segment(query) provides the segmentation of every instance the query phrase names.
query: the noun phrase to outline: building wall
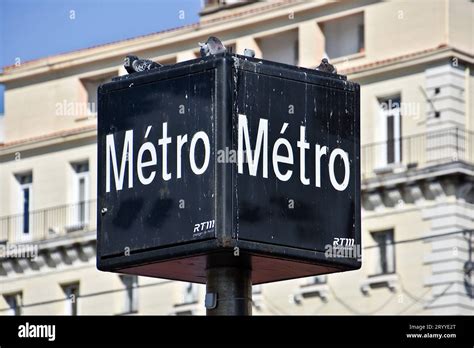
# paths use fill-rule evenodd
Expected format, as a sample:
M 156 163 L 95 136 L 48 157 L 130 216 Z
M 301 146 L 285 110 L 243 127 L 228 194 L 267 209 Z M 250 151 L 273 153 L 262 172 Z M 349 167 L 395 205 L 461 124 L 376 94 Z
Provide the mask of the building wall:
M 5 94 L 5 109 L 6 113 L 5 120 L 5 143 L 20 139 L 26 139 L 40 135 L 49 134 L 63 130 L 90 126 L 96 123 L 95 115 L 87 114 L 87 106 L 88 98 L 82 80 L 102 76 L 117 76 L 119 69 L 119 60 L 105 63 L 99 62 L 89 65 L 80 66 L 74 69 L 60 70 L 56 73 L 44 74 L 27 79 L 22 79 L 6 85 Z M 30 105 L 35 105 L 34 109 Z
M 5 162 L 0 162 L 0 179 L 2 195 L 0 210 L 0 216 L 18 214 L 18 189 L 19 185 L 15 177 L 16 173 L 33 172 L 33 193 L 32 210 L 43 209 L 72 203 L 72 178 L 73 172 L 70 164 L 74 162 L 88 160 L 90 168 L 90 179 L 89 196 L 91 200 L 96 199 L 97 163 L 96 145 L 95 138 L 73 142 L 63 142 L 59 145 L 39 150 L 16 151 L 10 154 Z
M 379 3 L 369 7 L 366 14 L 367 42 L 367 56 L 375 60 L 379 60 L 410 53 L 416 52 L 424 49 L 433 48 L 447 41 L 445 34 L 446 28 L 445 20 L 446 14 L 445 0 L 440 0 L 430 1 L 429 4 L 424 1 L 411 1 L 399 0 Z M 427 25 L 427 23 L 436 23 L 436 25 Z
M 471 3 L 467 1 L 447 1 L 445 6 L 448 6 L 447 16 L 446 20 L 448 23 L 448 40 L 449 44 L 463 51 L 472 53 L 474 50 L 474 41 L 472 35 L 474 31 L 474 24 L 472 19 L 474 16 L 474 9 Z

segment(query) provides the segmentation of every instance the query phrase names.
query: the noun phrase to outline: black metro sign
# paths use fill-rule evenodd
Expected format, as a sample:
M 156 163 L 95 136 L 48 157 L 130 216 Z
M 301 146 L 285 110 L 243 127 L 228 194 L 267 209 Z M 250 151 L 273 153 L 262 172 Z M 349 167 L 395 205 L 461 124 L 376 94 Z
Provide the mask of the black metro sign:
M 230 54 L 222 54 L 121 77 L 99 88 L 98 161 L 98 267 L 102 270 L 205 283 L 208 263 L 245 261 L 252 268 L 252 283 L 260 283 L 360 268 L 359 86 L 343 76 Z

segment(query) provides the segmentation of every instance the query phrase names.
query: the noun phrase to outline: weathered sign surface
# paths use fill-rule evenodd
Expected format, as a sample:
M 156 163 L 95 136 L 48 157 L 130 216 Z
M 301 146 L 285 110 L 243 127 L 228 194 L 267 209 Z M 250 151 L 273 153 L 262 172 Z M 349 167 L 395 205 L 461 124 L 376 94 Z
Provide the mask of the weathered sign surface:
M 99 88 L 98 165 L 98 268 L 104 270 L 205 283 L 205 269 L 211 263 L 244 262 L 252 268 L 252 283 L 259 283 L 360 268 L 359 86 L 342 76 L 230 54 L 222 54 L 122 77 Z

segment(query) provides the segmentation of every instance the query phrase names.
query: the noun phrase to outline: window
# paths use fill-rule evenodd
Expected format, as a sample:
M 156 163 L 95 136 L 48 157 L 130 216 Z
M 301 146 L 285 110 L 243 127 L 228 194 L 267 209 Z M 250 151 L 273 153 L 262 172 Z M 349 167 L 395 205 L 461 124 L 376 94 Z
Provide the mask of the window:
M 198 309 L 199 284 L 189 283 L 180 283 L 180 286 L 182 286 L 180 296 L 177 300 L 174 306 L 173 314 L 178 315 L 193 315 Z
M 358 13 L 358 14 L 347 16 L 321 23 L 325 38 L 325 51 L 328 58 L 332 59 L 363 52 L 365 48 L 364 27 L 364 17 L 363 13 Z
M 191 283 L 186 283 L 184 284 L 183 293 L 183 303 L 194 303 L 198 301 L 198 289 L 197 284 Z
M 79 284 L 77 281 L 76 283 L 72 283 L 63 285 L 61 286 L 66 298 L 65 300 L 64 313 L 66 315 L 76 316 L 78 313 L 78 308 L 77 303 L 79 295 Z
M 382 165 L 386 165 L 398 163 L 402 162 L 402 136 L 401 129 L 402 125 L 401 123 L 400 102 L 401 104 L 400 96 L 396 96 L 384 99 L 379 99 L 379 105 L 381 110 L 383 139 L 385 140 L 385 145 L 382 151 L 382 157 L 383 161 Z
M 134 275 L 121 275 L 120 278 L 125 287 L 124 306 L 124 314 L 131 313 L 136 313 L 138 310 L 138 277 Z
M 87 224 L 89 220 L 89 214 L 90 208 L 89 203 L 89 164 L 86 160 L 85 162 L 73 163 L 71 165 L 74 171 L 73 182 L 73 223 L 70 229 L 80 229 L 84 228 Z
M 293 65 L 298 65 L 298 59 L 299 61 L 298 52 L 299 49 L 298 44 L 298 30 L 291 30 L 263 38 L 258 39 L 258 44 L 261 50 L 263 59 Z M 238 53 L 242 55 L 242 52 Z
M 33 179 L 31 171 L 30 173 L 19 174 L 15 175 L 18 183 L 18 196 L 19 214 L 20 214 L 17 226 L 17 229 L 20 235 L 21 239 L 28 239 L 31 237 L 32 223 L 31 219 L 32 197 L 32 181 Z
M 78 112 L 80 111 L 81 115 L 75 115 L 78 116 L 91 116 L 97 114 L 97 91 L 99 86 L 107 82 L 110 82 L 112 77 L 117 75 L 103 75 L 101 76 L 94 77 L 83 79 L 81 81 L 83 86 L 86 94 L 86 108 L 81 108 Z
M 390 230 L 380 231 L 371 233 L 376 244 L 375 253 L 375 275 L 390 274 L 395 273 L 395 261 L 394 238 L 394 232 L 391 228 Z
M 21 308 L 23 304 L 22 301 L 23 295 L 22 297 L 22 292 L 18 292 L 18 293 L 11 294 L 7 294 L 3 295 L 8 307 L 7 315 L 17 315 L 17 316 L 21 315 Z

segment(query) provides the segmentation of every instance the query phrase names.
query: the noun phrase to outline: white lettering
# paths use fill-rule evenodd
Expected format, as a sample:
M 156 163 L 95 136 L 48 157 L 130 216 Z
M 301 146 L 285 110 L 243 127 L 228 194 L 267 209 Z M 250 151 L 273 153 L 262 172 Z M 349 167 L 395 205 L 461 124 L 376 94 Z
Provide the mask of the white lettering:
M 133 130 L 129 130 L 125 132 L 125 137 L 120 168 L 120 173 L 118 173 L 114 137 L 113 133 L 106 136 L 106 192 L 110 192 L 110 163 L 112 159 L 112 161 L 115 183 L 116 190 L 122 190 L 123 186 L 124 177 L 125 171 L 125 166 L 128 165 L 128 188 L 133 188 Z
M 321 147 L 318 143 L 316 146 L 315 157 L 316 166 L 315 167 L 315 175 L 316 187 L 321 187 L 321 167 L 320 163 L 322 154 L 323 155 L 327 155 L 327 147 L 325 146 Z
M 156 150 L 151 142 L 146 142 L 140 147 L 137 158 L 137 172 L 139 180 L 143 185 L 148 185 L 152 182 L 156 175 L 156 171 L 152 171 L 148 177 L 149 178 L 145 178 L 143 174 L 143 168 L 151 166 L 156 165 L 157 161 L 156 156 Z M 143 155 L 145 151 L 150 152 L 151 160 L 142 163 Z
M 310 180 L 305 176 L 306 171 L 305 160 L 305 151 L 310 148 L 310 146 L 308 142 L 306 142 L 305 137 L 305 128 L 304 126 L 300 126 L 300 139 L 297 143 L 297 147 L 300 148 L 300 180 L 303 185 L 308 185 L 310 184 Z
M 167 144 L 171 144 L 172 140 L 171 137 L 167 137 L 167 122 L 163 123 L 163 131 L 162 138 L 158 140 L 158 145 L 162 146 L 162 176 L 163 180 L 167 181 L 171 179 L 172 175 L 168 172 L 167 165 Z
M 283 138 L 279 138 L 275 143 L 273 149 L 272 157 L 272 161 L 274 172 L 278 179 L 282 181 L 287 181 L 291 178 L 293 171 L 288 169 L 285 174 L 280 173 L 279 164 L 280 163 L 290 164 L 293 165 L 294 161 L 293 157 L 293 153 L 291 145 L 288 140 Z M 279 147 L 283 145 L 286 147 L 288 155 L 286 156 L 279 155 L 278 152 Z M 288 126 L 285 122 L 280 133 L 283 134 Z
M 210 158 L 210 142 L 208 137 L 206 133 L 201 131 L 195 134 L 191 140 L 189 158 L 192 171 L 197 175 L 203 174 L 206 170 L 208 166 Z M 198 167 L 195 162 L 195 148 L 196 144 L 199 139 L 203 140 L 204 148 L 204 162 L 201 168 Z
M 55 341 L 55 325 L 42 325 L 30 324 L 27 322 L 23 325 L 19 325 L 18 330 L 18 338 L 46 338 L 50 341 Z
M 205 173 L 209 166 L 211 154 L 218 165 L 237 162 L 237 170 L 239 174 L 244 174 L 244 165 L 248 162 L 248 175 L 257 176 L 259 165 L 262 167 L 261 174 L 263 178 L 268 178 L 268 171 L 269 161 L 273 168 L 273 173 L 278 180 L 285 182 L 291 179 L 294 171 L 293 166 L 298 165 L 295 161 L 294 144 L 298 149 L 299 169 L 300 173 L 299 178 L 301 184 L 306 186 L 312 184 L 312 176 L 306 172 L 307 166 L 306 159 L 312 145 L 308 142 L 305 126 L 299 126 L 299 137 L 295 139 L 287 139 L 285 133 L 290 127 L 290 123 L 284 122 L 280 130 L 280 136 L 275 140 L 274 134 L 269 138 L 269 130 L 274 132 L 275 128 L 271 128 L 267 119 L 259 119 L 258 128 L 249 129 L 248 119 L 246 115 L 238 114 L 236 154 L 235 148 L 211 149 L 210 139 L 207 133 L 203 131 L 199 131 L 194 134 L 190 141 L 188 154 L 186 154 L 188 139 L 188 134 L 176 135 L 176 180 L 183 177 L 183 159 L 189 159 L 190 170 L 196 175 L 201 175 Z M 133 188 L 134 182 L 134 164 L 136 167 L 138 180 L 143 185 L 150 185 L 156 178 L 158 164 L 156 143 L 152 140 L 136 145 L 138 149 L 136 164 L 134 160 L 134 130 L 128 130 L 124 132 L 123 144 L 121 154 L 116 152 L 115 141 L 115 134 L 106 134 L 106 192 L 110 192 L 111 188 L 112 174 L 116 192 L 123 189 L 126 171 L 128 176 L 128 188 Z M 336 148 L 330 151 L 328 147 L 316 144 L 314 148 L 314 176 L 314 184 L 317 189 L 321 187 L 322 168 L 328 168 L 330 183 L 336 191 L 343 191 L 349 186 L 350 172 L 350 162 L 348 153 L 340 148 Z M 168 135 L 168 122 L 163 122 L 162 127 L 162 134 L 157 143 L 161 148 L 162 180 L 169 181 L 174 175 L 173 168 L 169 168 L 168 159 L 168 149 L 175 149 L 167 146 L 173 143 L 173 137 Z M 336 178 L 336 160 L 339 156 L 344 166 L 344 177 L 340 183 Z M 148 125 L 145 135 L 145 140 L 149 137 L 152 127 Z M 324 156 L 329 157 L 328 163 L 323 165 Z M 203 143 L 203 148 L 196 149 L 199 141 Z M 271 148 L 271 161 L 267 156 Z M 273 140 L 274 144 L 269 144 L 269 139 Z M 121 156 L 120 163 L 116 160 Z M 251 139 L 249 131 L 253 132 Z M 338 161 L 338 165 L 343 165 Z
M 180 134 L 177 138 L 177 178 L 181 178 L 182 176 L 182 148 L 184 144 L 188 141 L 188 139 L 187 135 L 181 136 Z
M 348 154 L 340 148 L 333 150 L 330 156 L 329 165 L 329 171 L 330 179 L 331 183 L 336 190 L 340 191 L 344 191 L 348 185 L 349 181 L 349 161 Z M 341 185 L 338 183 L 335 177 L 334 168 L 335 157 L 339 155 L 344 163 L 344 168 L 345 170 L 344 179 Z
M 255 150 L 255 155 L 252 159 L 252 150 L 250 146 L 250 140 L 248 126 L 248 120 L 246 116 L 247 115 L 239 114 L 238 123 L 238 173 L 243 175 L 243 170 L 244 140 L 246 149 L 245 152 L 249 168 L 249 174 L 252 176 L 256 176 L 261 151 L 263 146 L 263 177 L 268 179 L 268 120 L 264 119 L 260 119 L 257 135 Z

